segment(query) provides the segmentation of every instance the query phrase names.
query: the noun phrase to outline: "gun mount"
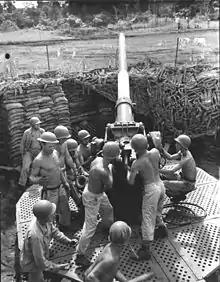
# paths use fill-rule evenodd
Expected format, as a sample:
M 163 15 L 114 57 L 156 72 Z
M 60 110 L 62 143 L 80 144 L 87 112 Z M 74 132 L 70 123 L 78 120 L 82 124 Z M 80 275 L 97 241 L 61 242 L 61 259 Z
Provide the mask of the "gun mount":
M 123 162 L 127 165 L 131 165 L 132 161 L 135 159 L 135 155 L 130 145 L 130 140 L 134 135 L 139 133 L 144 135 L 147 136 L 150 142 L 154 146 L 156 146 L 155 141 L 155 137 L 159 137 L 161 140 L 160 132 L 154 131 L 155 132 L 150 132 L 146 135 L 145 128 L 143 123 L 134 121 L 134 111 L 133 111 L 135 104 L 131 102 L 130 93 L 129 75 L 127 69 L 126 50 L 125 37 L 124 33 L 120 33 L 119 38 L 119 61 L 118 84 L 118 99 L 116 103 L 115 110 L 115 122 L 107 124 L 105 132 L 105 136 L 104 141 L 117 141 L 122 151 L 121 155 Z

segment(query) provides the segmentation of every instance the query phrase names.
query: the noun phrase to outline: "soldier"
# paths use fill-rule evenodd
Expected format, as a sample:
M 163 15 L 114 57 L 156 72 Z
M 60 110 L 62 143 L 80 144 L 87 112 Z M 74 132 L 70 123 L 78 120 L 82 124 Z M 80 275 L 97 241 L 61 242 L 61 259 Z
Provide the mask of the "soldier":
M 79 142 L 80 142 L 79 146 L 78 146 L 76 154 L 77 154 L 77 157 L 80 163 L 85 169 L 89 170 L 92 157 L 91 151 L 90 136 L 89 132 L 86 130 L 80 130 L 78 133 Z
M 42 146 L 42 150 L 34 160 L 33 163 L 31 174 L 29 179 L 32 184 L 38 184 L 43 186 L 42 193 L 42 198 L 51 201 L 57 205 L 57 212 L 59 215 L 60 230 L 65 230 L 70 227 L 71 219 L 70 206 L 69 208 L 68 198 L 66 193 L 65 188 L 69 190 L 69 185 L 62 171 L 60 162 L 59 157 L 57 152 L 54 148 L 58 141 L 53 133 L 49 132 L 44 132 L 38 140 L 40 141 Z
M 49 248 L 50 242 L 52 238 L 63 242 L 70 245 L 76 245 L 76 239 L 70 239 L 67 237 L 55 227 L 53 223 L 56 209 L 56 205 L 46 200 L 39 200 L 33 207 L 33 213 L 35 217 L 32 221 L 29 227 L 25 236 L 24 243 L 21 252 L 21 265 L 22 271 L 28 273 L 28 282 L 41 282 L 45 281 L 43 275 L 43 271 L 49 270 L 55 272 L 62 270 L 66 270 L 70 267 L 68 263 L 62 264 L 56 264 L 49 260 Z
M 81 197 L 76 188 L 74 184 L 75 184 L 76 179 L 79 172 L 82 173 L 84 171 L 76 157 L 76 150 L 78 146 L 78 144 L 76 140 L 72 139 L 68 139 L 66 142 L 67 148 L 67 153 L 68 157 L 66 159 L 66 170 L 68 182 L 70 186 L 70 194 L 79 208 L 83 207 L 82 206 Z M 71 158 L 71 160 L 68 159 Z
M 163 205 L 165 198 L 165 188 L 160 178 L 159 173 L 159 167 L 160 155 L 158 150 L 154 148 L 149 151 L 147 150 L 148 146 L 148 140 L 143 134 L 137 134 L 132 137 L 131 145 L 137 155 L 137 159 L 133 163 L 130 171 L 128 171 L 128 181 L 132 186 L 135 182 L 136 175 L 139 173 L 143 180 L 144 184 L 144 191 L 142 205 L 142 247 L 139 249 L 137 257 L 133 257 L 134 259 L 141 260 L 149 260 L 151 256 L 150 249 L 150 245 L 154 238 L 154 233 L 157 238 L 159 236 L 155 234 L 155 225 L 157 225 L 159 229 L 160 237 L 167 237 L 167 230 L 162 218 L 162 213 Z
M 188 149 L 191 143 L 190 137 L 186 135 L 179 135 L 175 140 L 176 144 L 176 148 L 178 153 L 171 155 L 163 149 L 162 152 L 164 156 L 168 159 L 180 159 L 179 163 L 170 170 L 166 169 L 161 169 L 160 172 L 165 175 L 167 180 L 163 181 L 166 188 L 166 192 L 169 196 L 174 197 L 181 197 L 183 200 L 182 195 L 192 191 L 195 189 L 195 185 L 197 172 L 196 165 L 195 161 L 191 153 Z M 177 172 L 180 170 L 180 173 Z
M 102 252 L 100 254 L 92 265 L 86 270 L 85 275 L 85 282 L 113 282 L 115 278 L 120 281 L 128 281 L 120 271 L 118 270 L 120 261 L 120 256 L 122 252 L 124 246 L 128 241 L 131 235 L 131 229 L 126 223 L 121 221 L 116 221 L 118 222 L 113 223 L 111 227 L 110 226 L 109 237 L 110 243 L 106 245 Z
M 39 118 L 37 117 L 32 117 L 30 120 L 30 128 L 26 130 L 25 131 L 22 138 L 21 143 L 20 150 L 21 148 L 22 162 L 22 168 L 19 181 L 19 185 L 24 188 L 26 186 L 28 177 L 29 175 L 30 167 L 34 159 L 39 153 L 41 150 L 41 146 L 39 141 L 38 140 L 42 133 L 46 131 L 42 128 L 40 128 L 40 124 L 41 122 Z
M 95 233 L 98 221 L 97 219 L 98 213 L 100 213 L 102 220 L 103 227 L 108 228 L 110 227 L 114 220 L 113 213 L 113 209 L 109 201 L 105 191 L 112 188 L 113 180 L 112 174 L 112 170 L 110 165 L 120 153 L 119 146 L 114 142 L 107 142 L 103 148 L 103 157 L 98 157 L 92 162 L 90 171 L 89 172 L 89 176 L 88 183 L 85 187 L 82 195 L 82 199 L 85 209 L 85 220 L 82 231 L 82 234 L 77 247 L 77 252 L 76 263 L 85 266 L 89 266 L 90 262 L 85 256 L 86 251 L 90 243 L 91 239 Z

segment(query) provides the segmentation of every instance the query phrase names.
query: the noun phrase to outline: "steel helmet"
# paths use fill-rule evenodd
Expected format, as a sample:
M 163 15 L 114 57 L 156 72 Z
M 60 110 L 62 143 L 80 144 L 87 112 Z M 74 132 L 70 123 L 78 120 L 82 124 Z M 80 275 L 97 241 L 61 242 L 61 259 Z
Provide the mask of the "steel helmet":
M 78 144 L 76 140 L 74 139 L 69 139 L 65 142 L 67 143 L 67 147 L 69 152 L 76 150 L 76 149 L 78 146 Z
M 108 159 L 114 159 L 120 154 L 120 150 L 119 147 L 116 142 L 110 141 L 106 143 L 105 144 L 103 148 L 103 157 L 104 157 Z
M 146 137 L 144 135 L 140 134 L 136 134 L 132 137 L 131 142 L 131 146 L 135 151 L 146 150 L 148 147 L 148 141 Z
M 34 204 L 33 209 L 33 213 L 37 219 L 45 219 L 49 216 L 55 213 L 56 209 L 56 205 L 55 204 L 50 202 L 47 200 L 39 200 L 38 202 Z
M 44 132 L 37 140 L 41 142 L 55 144 L 55 143 L 59 143 L 59 142 L 56 137 L 56 135 L 51 132 Z
M 177 143 L 185 149 L 187 150 L 191 143 L 191 140 L 189 136 L 182 134 L 184 135 L 179 135 L 178 137 L 174 139 Z
M 91 136 L 87 130 L 80 130 L 78 133 L 78 137 L 81 142 L 82 140 L 90 137 Z
M 119 244 L 123 244 L 127 241 L 128 241 L 131 235 L 131 229 L 125 222 L 121 221 L 116 221 L 118 222 L 113 223 L 111 227 L 110 228 L 109 233 L 109 237 L 112 243 Z
M 72 137 L 71 136 L 69 132 L 68 128 L 62 125 L 58 125 L 54 130 L 54 134 L 55 134 L 57 139 L 68 138 Z
M 39 118 L 37 117 L 32 117 L 30 120 L 30 124 L 33 125 L 40 124 L 41 122 Z

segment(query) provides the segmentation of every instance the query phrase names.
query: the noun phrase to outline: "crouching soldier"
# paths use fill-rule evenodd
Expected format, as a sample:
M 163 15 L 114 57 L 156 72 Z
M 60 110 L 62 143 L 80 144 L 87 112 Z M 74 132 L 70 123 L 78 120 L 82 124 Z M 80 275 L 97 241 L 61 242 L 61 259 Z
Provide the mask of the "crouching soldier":
M 176 148 L 178 153 L 171 155 L 163 149 L 163 155 L 168 159 L 180 159 L 179 163 L 170 170 L 166 169 L 161 169 L 160 172 L 166 176 L 166 180 L 163 182 L 166 188 L 166 192 L 169 197 L 178 198 L 181 200 L 184 200 L 186 194 L 194 190 L 195 188 L 196 177 L 197 173 L 196 164 L 194 159 L 191 153 L 188 149 L 191 143 L 190 137 L 186 135 L 179 135 L 175 140 L 176 144 Z M 178 173 L 179 169 L 181 171 Z
M 44 132 L 38 140 L 42 143 L 42 150 L 34 160 L 30 177 L 30 182 L 33 184 L 38 184 L 43 186 L 41 198 L 57 204 L 57 213 L 59 216 L 59 228 L 63 230 L 70 228 L 71 222 L 71 214 L 67 196 L 65 188 L 69 189 L 69 185 L 63 173 L 57 151 L 55 150 L 55 146 L 58 142 L 55 135 L 50 132 Z
M 41 146 L 39 141 L 38 140 L 42 133 L 46 131 L 42 128 L 40 128 L 40 124 L 41 122 L 38 117 L 32 117 L 30 120 L 30 128 L 26 130 L 25 131 L 22 138 L 21 143 L 22 166 L 19 182 L 19 186 L 25 188 L 26 184 L 27 184 L 27 180 L 29 176 L 30 167 L 34 159 L 39 153 L 41 150 Z
M 75 239 L 70 239 L 67 237 L 55 227 L 53 223 L 56 209 L 56 205 L 46 200 L 39 200 L 33 207 L 33 213 L 35 217 L 30 224 L 30 225 L 25 236 L 24 243 L 21 252 L 21 265 L 22 271 L 28 273 L 28 282 L 41 282 L 45 281 L 43 274 L 44 271 L 49 271 L 56 272 L 60 270 L 65 270 L 69 268 L 69 264 L 56 264 L 49 260 L 49 247 L 51 239 L 53 238 L 67 244 L 75 246 L 76 242 Z
M 118 270 L 120 261 L 120 256 L 122 252 L 124 246 L 128 241 L 131 235 L 131 229 L 126 223 L 121 221 L 116 221 L 118 222 L 113 223 L 109 231 L 109 237 L 110 243 L 106 245 L 104 249 L 100 254 L 92 265 L 86 270 L 85 275 L 85 282 L 113 282 L 115 277 L 119 281 L 127 281 L 123 274 Z

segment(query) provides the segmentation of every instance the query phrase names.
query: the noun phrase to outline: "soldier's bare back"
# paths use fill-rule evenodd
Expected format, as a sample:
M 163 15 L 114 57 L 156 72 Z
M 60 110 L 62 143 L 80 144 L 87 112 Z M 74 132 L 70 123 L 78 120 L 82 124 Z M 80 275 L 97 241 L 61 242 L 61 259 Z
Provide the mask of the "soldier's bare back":
M 103 159 L 100 157 L 98 157 L 92 162 L 91 167 L 89 172 L 88 189 L 89 191 L 93 193 L 98 194 L 105 192 L 106 190 L 111 188 L 113 181 L 111 166 L 109 164 L 109 167 L 104 167 L 103 164 Z

